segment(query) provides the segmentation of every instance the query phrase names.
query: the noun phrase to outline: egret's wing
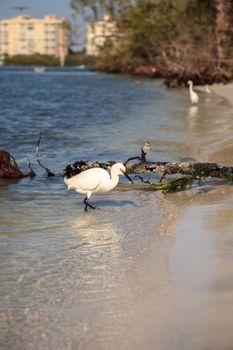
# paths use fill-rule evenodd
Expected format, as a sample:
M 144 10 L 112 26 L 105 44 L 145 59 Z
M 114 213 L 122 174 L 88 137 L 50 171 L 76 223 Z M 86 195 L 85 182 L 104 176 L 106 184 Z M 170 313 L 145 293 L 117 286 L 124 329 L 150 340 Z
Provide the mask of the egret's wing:
M 66 180 L 67 185 L 69 190 L 71 188 L 79 189 L 83 191 L 94 191 L 102 182 L 108 175 L 103 169 L 96 169 L 90 169 L 83 172 L 71 178 Z

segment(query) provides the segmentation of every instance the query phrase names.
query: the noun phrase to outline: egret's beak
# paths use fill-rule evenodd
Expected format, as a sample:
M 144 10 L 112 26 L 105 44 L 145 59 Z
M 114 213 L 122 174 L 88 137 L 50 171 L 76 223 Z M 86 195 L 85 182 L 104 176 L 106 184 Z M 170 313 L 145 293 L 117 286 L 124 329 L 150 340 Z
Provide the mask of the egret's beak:
M 131 184 L 134 184 L 133 180 L 131 179 L 129 175 L 125 173 L 126 174 L 124 174 L 127 179 L 128 179 Z
M 132 180 L 128 174 L 122 170 L 121 170 L 123 174 L 128 180 L 130 183 L 134 184 L 133 180 Z

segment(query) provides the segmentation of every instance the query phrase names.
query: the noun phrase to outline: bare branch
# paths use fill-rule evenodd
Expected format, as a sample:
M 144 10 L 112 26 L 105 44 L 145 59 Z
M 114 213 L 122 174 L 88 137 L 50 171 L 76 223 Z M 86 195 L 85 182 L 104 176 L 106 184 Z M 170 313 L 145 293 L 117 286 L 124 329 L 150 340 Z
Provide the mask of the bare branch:
M 42 164 L 39 157 L 39 147 L 41 139 L 41 134 L 42 134 L 40 131 L 39 136 L 39 137 L 36 148 L 36 158 L 39 165 L 45 170 L 48 177 L 55 176 L 55 174 Z
M 32 177 L 36 176 L 36 174 L 32 168 L 30 159 L 27 160 L 29 161 L 28 166 L 30 171 L 29 172 L 27 175 L 27 176 Z

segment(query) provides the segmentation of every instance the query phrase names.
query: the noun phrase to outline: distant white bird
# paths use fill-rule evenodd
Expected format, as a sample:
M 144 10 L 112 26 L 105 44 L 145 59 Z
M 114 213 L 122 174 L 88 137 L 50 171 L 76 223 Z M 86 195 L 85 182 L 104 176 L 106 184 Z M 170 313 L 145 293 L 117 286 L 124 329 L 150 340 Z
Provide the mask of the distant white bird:
M 98 193 L 111 191 L 119 182 L 119 175 L 125 175 L 132 184 L 133 182 L 131 179 L 126 173 L 126 169 L 123 163 L 115 163 L 111 168 L 110 175 L 107 170 L 98 167 L 89 169 L 82 172 L 70 178 L 64 177 L 64 181 L 69 189 L 74 189 L 80 193 L 86 194 L 84 201 L 86 211 L 88 207 L 94 209 L 96 208 L 89 203 L 89 199 L 92 193 Z
M 197 104 L 199 100 L 198 94 L 193 90 L 193 83 L 190 79 L 187 83 L 189 86 L 190 99 L 192 104 Z

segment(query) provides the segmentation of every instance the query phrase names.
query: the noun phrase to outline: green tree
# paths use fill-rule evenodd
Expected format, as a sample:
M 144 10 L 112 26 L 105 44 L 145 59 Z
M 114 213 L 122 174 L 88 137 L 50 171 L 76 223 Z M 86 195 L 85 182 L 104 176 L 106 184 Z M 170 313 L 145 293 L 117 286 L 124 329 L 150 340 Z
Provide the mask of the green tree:
M 161 1 L 155 0 L 139 0 L 136 6 L 135 5 L 128 15 L 126 13 L 127 21 L 127 26 L 125 29 L 125 34 L 128 39 L 129 50 L 133 57 L 137 57 L 145 59 L 148 62 L 153 62 L 154 60 L 159 54 L 164 45 L 173 41 L 177 36 L 177 19 L 179 15 L 179 11 L 172 0 L 165 0 Z
M 4 60 L 4 64 L 11 65 L 33 65 L 52 66 L 59 66 L 60 64 L 59 60 L 57 57 L 49 55 L 34 54 L 32 55 L 20 55 L 10 56 L 6 56 Z
M 124 0 L 71 0 L 73 9 L 77 12 L 88 7 L 92 9 L 95 18 L 99 18 L 105 13 L 110 13 L 117 18 L 118 28 L 118 35 L 114 42 L 107 41 L 101 51 L 96 63 L 103 69 L 114 71 L 132 71 L 132 67 L 139 65 L 151 67 L 163 77 L 167 75 L 174 76 L 180 75 L 184 82 L 190 78 L 199 83 L 227 80 L 233 75 L 232 61 L 233 57 L 233 0 Z
M 134 0 L 70 0 L 70 5 L 74 12 L 77 13 L 85 13 L 85 8 L 87 11 L 88 7 L 92 12 L 94 18 L 92 19 L 98 19 L 103 16 L 104 12 L 109 14 L 113 17 L 119 16 L 122 12 L 130 8 L 135 2 Z

